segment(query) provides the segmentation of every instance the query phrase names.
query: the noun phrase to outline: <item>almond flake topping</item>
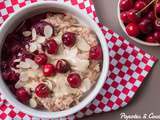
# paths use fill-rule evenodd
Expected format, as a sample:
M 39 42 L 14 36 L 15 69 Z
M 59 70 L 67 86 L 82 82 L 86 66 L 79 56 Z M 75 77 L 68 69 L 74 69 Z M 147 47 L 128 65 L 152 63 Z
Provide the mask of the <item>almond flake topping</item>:
M 32 30 L 32 40 L 35 40 L 37 36 L 36 29 L 34 27 Z
M 25 31 L 22 33 L 24 37 L 28 37 L 31 36 L 31 31 Z
M 80 50 L 85 51 L 89 51 L 90 49 L 90 47 L 89 44 L 86 42 L 87 41 L 82 38 L 80 39 L 79 37 L 77 44 L 77 46 Z
M 46 38 L 50 38 L 51 37 L 53 33 L 53 29 L 52 26 L 48 25 L 47 24 L 44 28 L 44 34 Z

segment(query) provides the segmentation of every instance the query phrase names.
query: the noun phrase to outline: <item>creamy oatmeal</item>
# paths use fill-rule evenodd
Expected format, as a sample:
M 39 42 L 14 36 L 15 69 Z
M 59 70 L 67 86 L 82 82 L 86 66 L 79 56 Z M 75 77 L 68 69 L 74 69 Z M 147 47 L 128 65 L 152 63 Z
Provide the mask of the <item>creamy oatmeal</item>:
M 93 87 L 97 80 L 99 76 L 101 71 L 102 57 L 102 53 L 100 45 L 97 41 L 97 37 L 95 33 L 89 28 L 83 25 L 77 21 L 77 19 L 69 14 L 59 13 L 46 13 L 44 14 L 38 15 L 28 19 L 22 23 L 7 37 L 2 50 L 2 58 L 1 67 L 2 75 L 6 83 L 19 101 L 30 106 L 30 107 L 40 109 L 45 109 L 49 111 L 59 111 L 67 109 L 79 103 L 83 98 L 87 92 Z

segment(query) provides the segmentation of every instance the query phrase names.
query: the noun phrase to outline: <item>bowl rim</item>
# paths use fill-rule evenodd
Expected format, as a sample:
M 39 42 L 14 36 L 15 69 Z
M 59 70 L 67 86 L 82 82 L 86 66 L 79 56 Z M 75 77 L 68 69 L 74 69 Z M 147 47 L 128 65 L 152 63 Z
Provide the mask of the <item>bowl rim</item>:
M 59 118 L 63 117 L 68 116 L 75 113 L 79 111 L 86 106 L 94 99 L 101 89 L 107 77 L 107 75 L 109 68 L 109 55 L 107 43 L 102 41 L 105 41 L 105 38 L 101 30 L 95 21 L 91 18 L 85 13 L 79 9 L 65 3 L 61 3 L 54 1 L 39 1 L 41 2 L 32 3 L 31 5 L 27 6 L 24 7 L 16 11 L 2 24 L 1 29 L 3 31 L 3 30 L 12 19 L 14 17 L 16 17 L 16 15 L 27 9 L 41 5 L 43 6 L 45 3 L 45 5 L 52 4 L 54 8 L 55 5 L 59 7 L 61 6 L 62 8 L 66 7 L 66 9 L 73 11 L 78 14 L 84 17 L 87 22 L 92 24 L 92 28 L 94 27 L 96 34 L 99 39 L 102 48 L 103 54 L 103 65 L 100 76 L 95 86 L 87 96 L 78 104 L 74 106 L 73 107 L 63 111 L 55 112 L 41 111 L 28 107 L 28 106 L 21 103 L 13 97 L 12 93 L 8 89 L 3 81 L 3 80 L 0 74 L 0 83 L 1 85 L 0 90 L 5 99 L 6 99 L 13 105 L 23 112 L 27 114 L 31 115 L 35 117 L 48 118 Z M 4 32 L 0 32 L 0 36 L 2 35 L 3 37 L 3 33 Z M 23 14 L 22 15 L 23 17 Z
M 153 46 L 157 47 L 155 46 L 160 46 L 160 43 L 152 43 L 146 42 L 142 40 L 135 37 L 133 37 L 129 35 L 128 34 L 125 29 L 125 26 L 122 21 L 120 17 L 120 5 L 119 5 L 121 0 L 118 0 L 117 9 L 117 14 L 119 23 L 122 29 L 129 38 L 130 38 L 138 43 L 142 44 L 143 45 L 150 46 L 154 47 Z

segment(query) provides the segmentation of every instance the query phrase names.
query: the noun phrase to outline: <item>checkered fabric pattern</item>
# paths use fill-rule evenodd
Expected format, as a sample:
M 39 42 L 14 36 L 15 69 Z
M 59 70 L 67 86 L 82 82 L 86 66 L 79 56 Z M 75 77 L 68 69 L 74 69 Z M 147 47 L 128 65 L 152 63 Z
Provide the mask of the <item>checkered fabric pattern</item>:
M 105 36 L 106 40 L 107 41 L 103 41 L 108 43 L 110 59 L 110 66 L 108 76 L 104 85 L 100 92 L 92 102 L 82 110 L 75 114 L 61 119 L 66 119 L 71 120 L 84 117 L 85 116 L 91 115 L 94 113 L 106 112 L 116 110 L 121 107 L 123 107 L 127 105 L 133 97 L 147 75 L 157 60 L 157 58 L 146 53 L 142 50 L 135 46 L 131 44 L 126 40 L 125 39 L 106 27 L 99 23 L 98 18 L 96 15 L 95 9 L 93 4 L 91 0 L 56 0 L 59 2 L 66 2 L 66 4 L 71 4 L 77 8 L 80 9 L 85 12 L 92 18 L 97 22 Z M 8 103 L 3 97 L 6 97 L 2 95 L 1 94 L 0 101 L 0 119 L 13 120 L 21 120 L 19 119 L 29 120 L 31 119 L 38 120 L 43 118 L 36 118 L 33 116 L 27 115 Z M 2 24 L 5 20 L 10 15 L 15 11 L 22 7 L 30 4 L 33 2 L 37 2 L 37 0 L 0 0 L 0 24 Z

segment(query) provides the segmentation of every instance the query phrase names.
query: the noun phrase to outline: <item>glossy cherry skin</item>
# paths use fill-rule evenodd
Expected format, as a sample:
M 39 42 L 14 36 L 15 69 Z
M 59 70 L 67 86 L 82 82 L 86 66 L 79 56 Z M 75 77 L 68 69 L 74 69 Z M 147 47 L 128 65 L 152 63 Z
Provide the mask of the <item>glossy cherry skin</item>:
M 155 37 L 153 36 L 155 35 L 149 35 L 147 36 L 145 41 L 151 43 L 156 43 L 157 41 Z
M 92 60 L 101 60 L 103 55 L 102 50 L 100 45 L 96 45 L 98 46 L 94 46 L 90 48 L 89 54 L 89 58 Z
M 139 28 L 142 33 L 149 33 L 153 28 L 152 27 L 151 20 L 147 18 L 143 18 L 145 19 L 142 19 L 140 23 L 138 24 Z
M 49 96 L 49 91 L 50 93 L 49 89 L 46 84 L 41 83 L 41 84 L 38 85 L 35 89 L 35 93 L 38 97 L 43 98 L 45 98 Z
M 147 15 L 146 17 L 153 21 L 156 19 L 155 14 L 154 16 L 154 11 L 150 11 Z
M 126 11 L 132 8 L 133 7 L 133 3 L 132 0 L 121 0 L 120 3 L 120 8 L 122 11 Z
M 69 47 L 75 46 L 74 45 L 76 41 L 76 38 L 75 33 L 69 32 L 67 32 L 63 34 L 62 37 L 63 44 Z
M 79 74 L 75 73 L 70 73 L 67 78 L 67 80 L 69 84 L 72 88 L 76 88 L 80 87 L 81 83 L 81 78 Z
M 139 0 L 138 2 L 137 0 L 134 6 L 135 9 L 139 11 L 139 10 L 143 9 L 146 5 L 146 2 L 142 1 Z
M 48 59 L 46 55 L 47 54 L 41 53 L 37 55 L 36 55 L 34 59 L 37 64 L 42 65 L 46 64 L 47 63 L 47 59 Z
M 127 12 L 121 12 L 120 15 L 121 19 L 123 22 L 124 23 L 128 23 L 129 21 L 127 16 Z
M 128 11 L 127 13 L 127 17 L 130 22 L 134 22 L 138 23 L 139 22 L 141 18 L 140 19 L 140 14 L 137 14 L 137 11 L 132 9 L 133 10 Z
M 52 64 L 48 64 L 50 63 L 43 65 L 43 72 L 44 76 L 51 76 L 56 74 L 56 69 L 54 65 Z
M 131 23 L 126 26 L 126 31 L 128 34 L 129 35 L 135 37 L 139 35 L 139 28 L 137 24 L 135 23 Z
M 9 70 L 7 71 L 2 72 L 2 76 L 6 83 L 11 84 L 15 84 L 19 79 L 19 74 L 14 72 L 14 71 Z
M 65 73 L 69 71 L 70 69 L 70 65 L 66 60 L 62 59 L 60 60 L 58 60 L 56 64 L 56 68 L 57 72 L 61 73 Z
M 159 1 L 156 5 L 156 12 L 159 18 L 160 16 L 160 3 Z
M 155 31 L 153 34 L 153 35 L 157 41 L 158 42 L 160 43 L 160 31 Z
M 18 88 L 16 91 L 16 96 L 19 101 L 23 103 L 27 103 L 30 97 L 28 93 L 25 89 L 26 88 L 20 87 L 22 88 Z
M 50 54 L 57 54 L 59 46 L 58 45 L 54 39 L 50 39 L 47 43 L 47 52 Z

